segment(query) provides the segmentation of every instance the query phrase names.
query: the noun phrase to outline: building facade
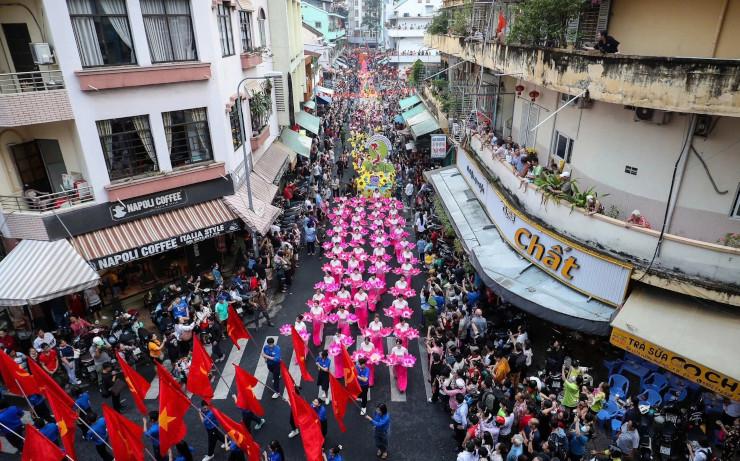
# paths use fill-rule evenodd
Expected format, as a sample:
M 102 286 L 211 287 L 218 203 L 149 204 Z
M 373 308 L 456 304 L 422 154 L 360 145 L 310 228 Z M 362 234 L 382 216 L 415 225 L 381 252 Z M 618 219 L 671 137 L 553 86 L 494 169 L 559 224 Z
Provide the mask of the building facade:
M 740 127 L 740 52 L 729 44 L 737 41 L 740 7 L 732 2 L 641 2 L 634 0 L 603 0 L 586 6 L 578 19 L 563 25 L 565 40 L 512 36 L 517 20 L 511 2 L 476 4 L 473 10 L 460 2 L 445 2 L 443 12 L 453 19 L 457 11 L 466 11 L 468 27 L 425 36 L 425 44 L 441 51 L 446 81 L 422 91 L 429 106 L 439 107 L 442 96 L 456 100 L 450 114 L 450 134 L 459 140 L 457 176 L 438 174 L 432 182 L 449 195 L 444 204 L 456 210 L 477 206 L 479 223 L 460 224 L 471 253 L 495 290 L 527 311 L 571 328 L 610 336 L 613 343 L 727 396 L 737 397 L 738 365 L 706 357 L 686 346 L 698 336 L 740 324 L 740 243 L 740 157 L 735 134 Z M 522 168 L 495 154 L 499 146 L 491 137 L 519 144 L 551 172 L 530 181 L 521 176 Z M 646 352 L 645 343 L 669 351 L 696 367 L 718 373 L 723 378 L 710 380 L 672 367 Z M 607 30 L 619 43 L 619 54 L 593 51 L 597 30 Z M 605 208 L 594 214 L 583 208 L 587 195 L 597 198 Z M 466 194 L 477 197 L 479 205 L 456 202 L 451 191 Z M 561 195 L 562 172 L 567 172 L 575 189 Z M 627 222 L 636 209 L 649 225 L 640 226 Z M 652 24 L 659 10 L 662 24 L 659 31 Z M 681 340 L 672 340 L 662 332 L 666 327 Z M 681 34 L 692 23 L 692 35 Z
M 426 46 L 423 39 L 425 31 L 441 4 L 441 0 L 425 0 L 421 2 L 410 0 L 404 0 L 397 2 L 386 2 L 385 25 L 383 30 L 385 47 L 391 54 L 389 62 L 397 63 L 404 68 L 417 60 L 430 64 L 438 64 L 440 60 L 439 52 L 435 49 Z
M 263 233 L 279 210 L 271 205 L 280 177 L 297 155 L 280 141 L 281 127 L 287 127 L 303 96 L 305 74 L 299 2 L 256 0 L 200 2 L 188 0 L 28 0 L 0 6 L 0 67 L 2 86 L 0 93 L 0 230 L 9 249 L 22 239 L 49 241 L 65 239 L 96 269 L 105 269 L 241 229 Z M 250 178 L 252 195 L 243 189 Z
M 327 43 L 332 44 L 337 44 L 344 39 L 346 35 L 346 31 L 344 27 L 344 17 L 340 15 L 320 8 L 310 3 L 304 1 L 301 4 L 302 17 L 304 22 L 320 31 Z

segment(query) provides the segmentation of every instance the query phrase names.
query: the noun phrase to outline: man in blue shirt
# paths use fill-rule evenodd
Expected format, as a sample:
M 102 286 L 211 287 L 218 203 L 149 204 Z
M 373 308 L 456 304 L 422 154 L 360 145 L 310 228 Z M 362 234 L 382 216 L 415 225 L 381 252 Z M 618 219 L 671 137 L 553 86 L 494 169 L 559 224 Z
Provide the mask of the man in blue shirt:
M 361 389 L 360 397 L 361 401 L 361 415 L 365 416 L 367 403 L 369 384 L 369 369 L 366 365 L 366 358 L 360 358 L 356 367 L 357 376 Z
M 218 429 L 216 417 L 215 416 L 209 407 L 207 402 L 204 400 L 201 404 L 200 418 L 203 423 L 207 433 L 208 447 L 206 456 L 204 456 L 203 461 L 211 461 L 214 457 L 215 450 L 220 438 L 220 433 Z
M 468 412 L 469 408 L 463 394 L 458 394 L 455 396 L 458 406 L 452 417 L 453 422 L 449 427 L 454 430 L 455 438 L 457 440 L 458 448 L 461 447 L 466 434 Z
M 382 403 L 377 405 L 374 417 L 366 416 L 366 417 L 374 427 L 374 436 L 376 448 L 378 449 L 376 455 L 385 460 L 388 456 L 387 452 L 388 442 L 388 436 L 390 428 L 390 415 L 385 404 Z
M 424 255 L 427 244 L 427 242 L 424 237 L 424 234 L 421 234 L 418 241 L 417 240 L 416 246 L 419 260 L 423 262 L 424 258 Z
M 57 444 L 59 440 L 59 432 L 57 424 L 53 422 L 50 422 L 43 426 L 39 430 L 45 437 L 54 443 Z
M 101 417 L 91 425 L 85 436 L 85 439 L 94 441 L 96 450 L 103 461 L 113 461 L 113 457 L 108 450 L 106 444 L 108 440 L 108 435 L 107 433 L 105 419 Z
M 143 417 L 144 435 L 151 441 L 153 450 L 152 449 L 153 454 L 157 461 L 163 461 L 164 458 L 160 455 L 160 447 L 159 426 L 158 422 L 159 412 L 155 410 L 149 412 L 148 419 Z
M 0 401 L 0 422 L 4 426 L 0 426 L 0 434 L 6 437 L 9 443 L 21 453 L 23 446 L 24 427 L 21 419 L 24 413 L 22 409 L 16 406 L 8 406 L 4 401 Z
M 317 414 L 321 425 L 322 434 L 326 437 L 327 431 L 327 411 L 325 405 L 322 404 L 319 399 L 316 398 L 312 401 L 311 406 Z
M 270 337 L 267 340 L 262 352 L 262 357 L 266 360 L 267 366 L 272 376 L 272 382 L 273 392 L 272 399 L 276 399 L 280 397 L 280 372 L 281 354 L 280 347 L 275 342 L 274 338 Z

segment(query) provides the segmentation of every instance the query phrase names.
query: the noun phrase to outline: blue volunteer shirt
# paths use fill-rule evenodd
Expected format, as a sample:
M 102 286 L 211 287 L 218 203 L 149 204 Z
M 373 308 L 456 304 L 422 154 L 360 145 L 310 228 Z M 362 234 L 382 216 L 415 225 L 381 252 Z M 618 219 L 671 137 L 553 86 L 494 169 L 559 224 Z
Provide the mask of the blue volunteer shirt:
M 88 440 L 92 440 L 96 446 L 105 445 L 108 439 L 105 420 L 102 416 L 95 423 L 91 425 L 91 429 L 87 431 L 86 438 Z
M 144 434 L 149 438 L 153 446 L 158 449 L 160 445 L 159 430 L 159 423 L 153 423 Z
M 24 413 L 22 409 L 16 406 L 10 406 L 3 410 L 0 414 L 0 423 L 15 431 L 20 428 L 23 424 L 21 420 Z M 8 433 L 6 429 L 0 427 L 0 432 L 4 434 Z
M 328 357 L 326 358 L 325 359 L 319 356 L 316 360 L 316 364 L 324 368 L 330 369 L 330 360 Z
M 271 345 L 273 346 L 268 345 L 264 345 L 263 352 L 269 356 L 273 359 L 267 360 L 267 364 L 271 366 L 275 366 L 280 364 L 281 358 L 281 353 L 280 348 L 277 344 Z
M 382 433 L 387 433 L 389 429 L 390 425 L 390 414 L 383 415 L 376 413 L 373 417 L 371 422 L 375 427 L 375 431 Z
M 39 430 L 46 438 L 55 443 L 57 443 L 59 438 L 59 431 L 58 427 L 56 423 L 48 423 Z
M 358 379 L 358 380 L 362 388 L 370 386 L 369 385 L 369 379 L 370 371 L 368 367 L 367 366 L 363 369 L 358 366 L 356 366 L 357 373 L 358 377 L 366 378 L 368 379 L 364 381 L 360 379 Z
M 173 312 L 173 316 L 177 319 L 183 317 L 188 317 L 188 307 L 187 303 L 183 300 L 174 306 Z
M 75 401 L 76 406 L 80 408 L 85 411 L 87 411 L 91 409 L 89 393 L 86 391 L 79 395 L 77 399 Z
M 313 403 L 311 406 L 317 414 L 320 421 L 322 421 L 322 422 L 327 420 L 327 412 L 326 407 L 322 405 L 314 406 L 313 407 Z
M 212 411 L 211 410 L 207 410 L 207 411 L 203 413 L 203 422 L 206 430 L 211 430 L 216 428 L 217 426 L 216 422 L 216 418 Z

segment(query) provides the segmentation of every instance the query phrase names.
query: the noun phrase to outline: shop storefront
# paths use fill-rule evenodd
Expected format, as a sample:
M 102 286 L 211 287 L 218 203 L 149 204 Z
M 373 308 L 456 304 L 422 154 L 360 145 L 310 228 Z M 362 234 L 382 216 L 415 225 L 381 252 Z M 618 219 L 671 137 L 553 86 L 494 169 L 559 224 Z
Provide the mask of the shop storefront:
M 740 361 L 737 357 L 737 352 L 740 348 L 740 318 L 727 307 L 655 288 L 645 286 L 633 289 L 625 303 L 611 323 L 613 327 L 610 340 L 613 345 L 722 396 L 740 402 Z
M 510 205 L 490 183 L 465 151 L 459 150 L 456 166 L 428 172 L 427 177 L 437 192 L 474 266 L 485 283 L 502 298 L 531 314 L 562 326 L 590 334 L 605 336 L 610 332 L 610 322 L 617 306 L 623 302 L 631 272 L 630 266 L 594 252 L 551 232 L 534 222 Z

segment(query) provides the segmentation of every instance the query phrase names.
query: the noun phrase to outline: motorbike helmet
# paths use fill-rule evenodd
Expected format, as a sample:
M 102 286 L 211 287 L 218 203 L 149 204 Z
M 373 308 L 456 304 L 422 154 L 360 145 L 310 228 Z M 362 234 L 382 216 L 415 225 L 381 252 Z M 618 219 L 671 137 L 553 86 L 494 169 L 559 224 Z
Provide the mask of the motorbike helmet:
M 99 347 L 103 347 L 105 346 L 105 342 L 101 337 L 97 336 L 95 336 L 92 341 L 95 346 Z

